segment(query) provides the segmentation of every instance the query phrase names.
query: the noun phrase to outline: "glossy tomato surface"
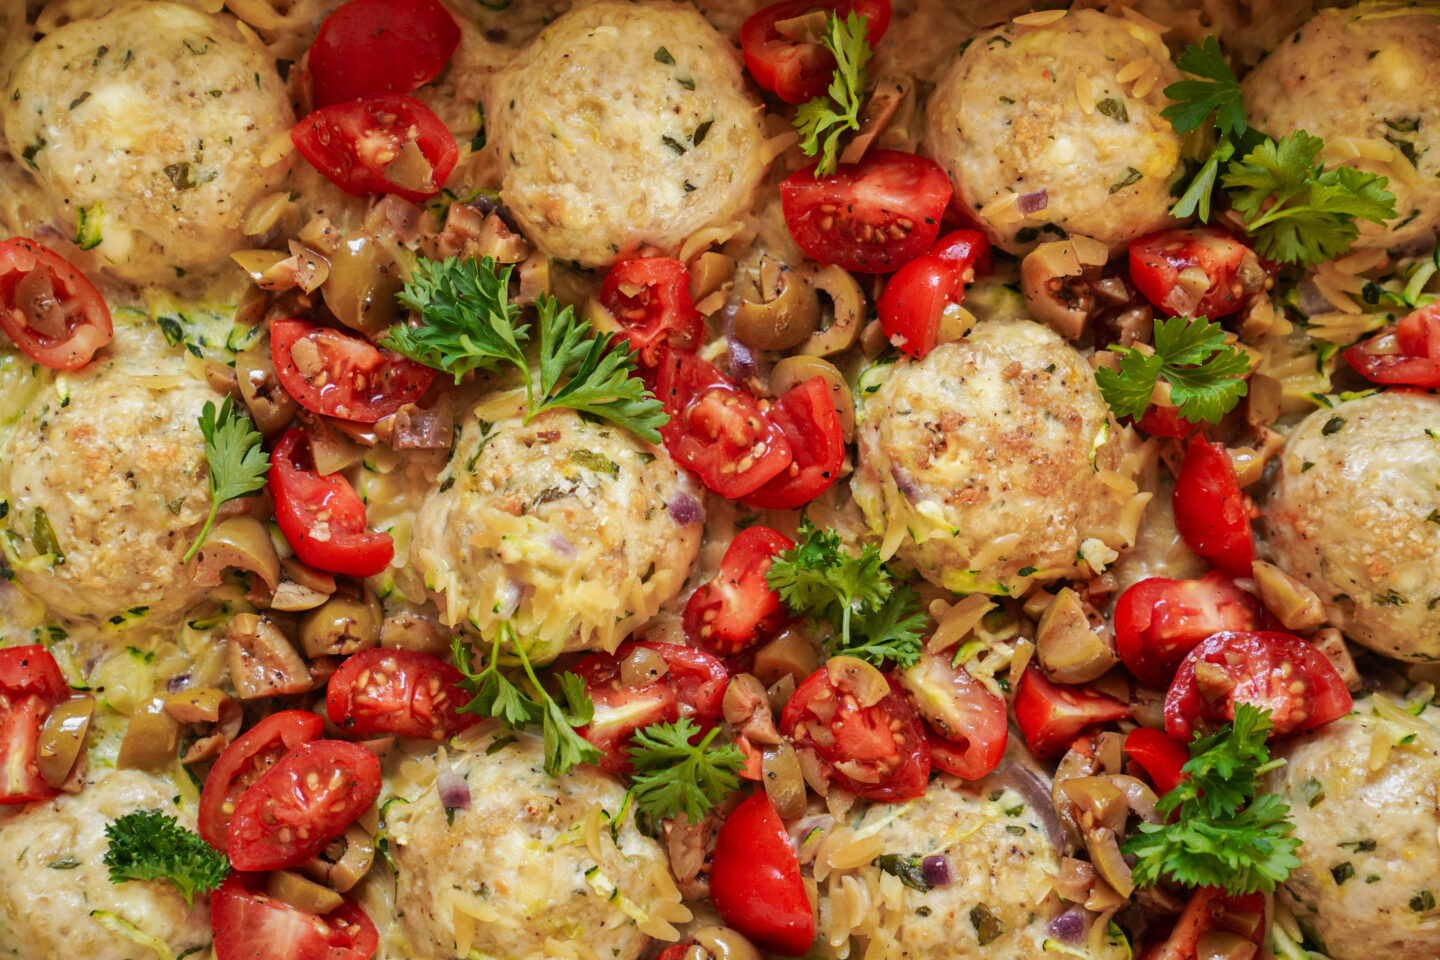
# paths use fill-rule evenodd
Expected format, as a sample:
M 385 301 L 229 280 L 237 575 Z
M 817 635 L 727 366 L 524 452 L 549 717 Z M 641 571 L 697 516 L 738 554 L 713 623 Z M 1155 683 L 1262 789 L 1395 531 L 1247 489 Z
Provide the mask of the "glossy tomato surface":
M 479 717 L 458 711 L 470 699 L 461 687 L 462 676 L 452 664 L 424 652 L 404 649 L 374 648 L 354 653 L 343 662 L 327 683 L 326 710 L 332 723 L 349 734 L 389 734 L 438 741 L 476 723 Z
M 1179 580 L 1159 577 L 1142 580 L 1127 588 L 1116 601 L 1113 618 L 1117 653 L 1129 671 L 1144 684 L 1162 689 L 1168 686 L 1180 662 L 1193 647 L 1214 633 L 1231 630 L 1260 630 L 1277 626 L 1255 596 L 1242 590 L 1226 575 L 1214 570 L 1199 580 Z
M 774 93 L 787 103 L 798 104 L 824 94 L 831 81 L 836 62 L 833 54 L 819 41 L 788 37 L 776 26 L 817 10 L 845 17 L 851 14 L 865 17 L 867 38 L 872 50 L 885 34 L 891 17 L 891 0 L 787 0 L 764 8 L 749 17 L 742 26 L 740 39 L 747 69 L 761 87 Z
M 347 902 L 328 914 L 318 915 L 303 911 L 264 893 L 264 877 L 234 873 L 211 895 L 211 919 L 216 960 L 371 960 L 378 947 L 378 932 L 367 914 L 358 905 Z
M 1227 896 L 1221 888 L 1204 887 L 1195 889 L 1169 936 L 1143 955 L 1143 960 L 1210 960 L 1201 956 L 1199 939 L 1208 932 L 1218 930 L 1240 933 L 1258 946 L 1262 945 L 1264 936 L 1264 919 L 1267 913 L 1266 898 L 1260 893 L 1238 896 Z M 1257 951 L 1250 956 L 1260 956 Z M 1248 933 L 1243 932 L 1248 925 Z
M 1083 731 L 1099 725 L 1127 718 L 1132 713 L 1129 706 L 1099 692 L 1082 687 L 1055 684 L 1046 679 L 1037 667 L 1029 667 L 1023 674 L 1018 684 L 1013 704 L 1016 720 L 1031 751 L 1043 759 L 1052 759 L 1061 755 Z
M 319 737 L 324 732 L 324 720 L 319 716 L 308 711 L 288 710 L 271 714 L 260 721 L 225 748 L 215 762 L 203 785 L 198 811 L 198 833 L 215 849 L 226 853 L 229 845 L 229 827 L 235 807 L 246 790 L 294 747 Z
M 600 301 L 621 325 L 621 336 L 639 355 L 639 362 L 646 367 L 656 366 L 665 347 L 693 351 L 704 337 L 704 321 L 691 300 L 689 271 L 683 262 L 673 258 L 654 257 L 623 260 L 612 266 L 601 287 Z
M 758 790 L 734 810 L 721 827 L 711 869 L 711 897 L 724 922 L 764 950 L 788 956 L 802 956 L 809 950 L 815 934 L 815 919 L 801 874 L 793 843 L 771 801 L 763 790 Z
M 1252 505 L 1239 486 L 1232 462 L 1223 444 L 1209 443 L 1197 433 L 1190 439 L 1185 460 L 1180 469 L 1173 495 L 1173 505 L 1177 529 L 1188 546 L 1218 569 L 1232 577 L 1247 577 L 1251 575 L 1255 554 L 1251 519 Z
M 417 204 L 440 193 L 458 160 L 458 145 L 442 121 L 421 101 L 401 94 L 376 94 L 318 109 L 303 119 L 291 130 L 291 137 L 302 156 L 341 190 L 354 196 L 389 192 Z
M 748 505 L 764 509 L 796 509 L 810 503 L 831 487 L 839 477 L 845 454 L 845 444 L 841 422 L 831 396 L 830 385 L 818 375 L 798 384 L 779 398 L 765 413 L 770 422 L 778 427 L 790 448 L 793 461 L 786 469 L 760 487 L 739 499 Z
M 14 237 L 0 244 L 0 328 L 28 358 L 55 370 L 73 370 L 85 366 L 113 337 L 112 319 L 106 303 L 92 283 L 76 267 L 46 247 L 26 237 Z
M 402 405 L 418 402 L 435 377 L 437 372 L 389 350 L 378 349 L 361 336 L 297 319 L 276 320 L 271 327 L 271 355 L 276 374 L 286 391 L 307 409 L 328 416 L 363 423 L 374 423 L 396 412 Z
M 16 804 L 53 797 L 60 792 L 43 778 L 38 765 L 39 743 L 42 727 L 55 705 L 69 696 L 69 689 L 52 654 L 39 644 L 0 649 L 0 804 Z
M 435 77 L 449 61 L 461 39 L 460 29 L 449 12 L 438 0 L 349 0 L 323 21 L 309 52 L 308 65 L 313 80 L 315 107 L 321 108 L 371 94 L 386 93 L 409 93 Z
M 1264 290 L 1268 278 L 1256 254 L 1248 247 L 1224 231 L 1202 228 L 1169 230 L 1139 238 L 1131 243 L 1129 250 L 1130 277 L 1133 283 L 1152 304 L 1171 316 L 1198 316 L 1214 319 L 1232 314 L 1245 307 L 1256 294 Z
M 1410 313 L 1400 320 L 1393 333 L 1383 333 L 1348 348 L 1344 354 L 1347 361 L 1360 374 L 1373 382 L 1386 385 L 1401 385 L 1432 389 L 1440 387 L 1440 300 Z
M 995 769 L 1003 756 L 1008 738 L 1008 727 L 1005 702 L 989 690 L 962 665 L 953 664 L 952 651 L 928 652 L 900 675 L 900 683 L 930 728 L 929 742 L 933 766 L 964 779 L 979 779 Z
M 731 656 L 769 639 L 786 621 L 788 614 L 779 596 L 767 585 L 766 576 L 776 554 L 794 547 L 793 541 L 771 528 L 755 525 L 741 531 L 727 548 L 716 577 L 697 588 L 686 603 L 683 625 L 687 637 L 721 656 Z
M 1128 734 L 1123 745 L 1123 752 L 1135 762 L 1150 777 L 1157 795 L 1162 797 L 1174 789 L 1187 775 L 1181 772 L 1182 768 L 1190 759 L 1189 749 L 1162 731 L 1139 726 Z
M 938 343 L 944 310 L 962 302 L 965 287 L 976 275 L 990 269 L 991 249 L 988 239 L 978 231 L 963 228 L 939 238 L 928 253 L 905 264 L 888 281 L 877 303 L 877 310 L 884 330 L 891 343 L 910 355 L 922 360 Z
M 360 577 L 371 576 L 386 568 L 394 555 L 393 540 L 388 533 L 367 532 L 365 505 L 350 483 L 340 474 L 320 475 L 313 469 L 307 434 L 299 428 L 292 428 L 284 434 L 272 453 L 268 487 L 275 503 L 276 522 L 291 547 L 303 562 L 328 572 Z

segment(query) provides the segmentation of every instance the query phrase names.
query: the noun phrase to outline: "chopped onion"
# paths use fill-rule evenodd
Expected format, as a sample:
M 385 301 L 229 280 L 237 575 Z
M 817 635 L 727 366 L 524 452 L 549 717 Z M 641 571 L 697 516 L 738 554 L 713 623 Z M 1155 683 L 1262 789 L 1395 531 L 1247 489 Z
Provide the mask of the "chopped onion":
M 1059 940 L 1064 943 L 1071 944 L 1077 943 L 1085 937 L 1089 930 L 1091 918 L 1089 913 L 1081 906 L 1077 904 L 1059 916 L 1049 924 L 1048 931 Z
M 443 805 L 446 810 L 468 810 L 471 806 L 471 793 L 468 783 L 465 778 L 453 770 L 447 770 L 439 773 L 436 783 L 437 793 Z
M 1041 820 L 1047 838 L 1055 851 L 1063 851 L 1067 841 L 1066 831 L 1054 809 L 1051 797 L 1051 786 L 1042 779 L 1041 775 L 1024 765 L 1012 762 L 998 773 L 998 779 L 1001 784 L 1012 789 L 1024 799 L 1036 817 Z
M 947 856 L 938 854 L 924 857 L 921 862 L 921 871 L 925 880 L 932 887 L 950 885 L 955 879 L 950 861 Z
M 567 559 L 574 559 L 579 554 L 571 541 L 559 533 L 553 533 L 548 537 L 548 542 L 557 554 Z
M 1017 205 L 1020 212 L 1028 216 L 1048 208 L 1048 191 L 1043 188 L 1033 192 L 1021 195 L 1018 200 Z
M 735 306 L 727 306 L 723 312 L 724 322 L 724 333 L 729 355 L 731 376 L 738 381 L 759 377 L 759 364 L 750 348 L 735 335 Z
M 694 497 L 682 491 L 677 491 L 667 504 L 667 508 L 673 522 L 680 526 L 685 526 L 704 520 L 704 511 L 700 502 Z

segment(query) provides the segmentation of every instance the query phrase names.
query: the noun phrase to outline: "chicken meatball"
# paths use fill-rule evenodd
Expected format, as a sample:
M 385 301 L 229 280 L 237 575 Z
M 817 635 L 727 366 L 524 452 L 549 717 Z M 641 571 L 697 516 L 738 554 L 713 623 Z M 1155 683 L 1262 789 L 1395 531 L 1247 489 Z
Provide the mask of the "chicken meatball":
M 1440 586 L 1436 583 L 1440 546 L 1440 495 L 1436 485 L 1440 463 L 1440 397 L 1404 392 L 1385 392 L 1317 411 L 1301 422 L 1288 439 L 1266 501 L 1260 528 L 1274 562 L 1308 584 L 1319 595 L 1330 621 L 1353 640 L 1389 657 L 1429 661 L 1440 659 Z
M 1382 3 L 1322 10 L 1278 46 L 1247 75 L 1242 85 L 1249 119 L 1260 129 L 1277 138 L 1301 129 L 1326 141 L 1325 158 L 1386 176 L 1396 199 L 1397 218 L 1384 225 L 1362 222 L 1357 248 L 1433 246 L 1440 210 L 1440 104 L 1430 92 L 1433 65 L 1440 60 L 1440 21 L 1428 10 L 1402 15 L 1410 4 Z
M 468 624 L 489 640 L 505 621 L 512 621 L 531 658 L 545 663 L 564 651 L 613 648 L 680 590 L 698 553 L 703 511 L 692 489 L 663 448 L 651 447 L 614 425 L 587 421 L 569 409 L 543 413 L 527 426 L 518 418 L 489 423 L 473 412 L 462 421 L 461 434 L 439 485 L 419 510 L 410 554 L 450 625 Z
M 855 497 L 886 557 L 896 552 L 930 582 L 958 592 L 1008 592 L 1032 577 L 1047 581 L 1074 571 L 1078 552 L 1099 552 L 1125 545 L 1115 531 L 1131 491 L 1114 479 L 1119 453 L 1108 409 L 1085 358 L 1047 327 L 1028 320 L 982 321 L 968 338 L 939 346 L 918 363 L 906 360 L 868 370 L 859 388 L 858 467 L 852 484 Z
M 667 2 L 645 3 L 600 2 L 560 17 L 493 79 L 486 114 L 503 172 L 501 195 L 526 235 L 551 257 L 591 267 L 607 265 L 645 246 L 672 253 L 696 229 L 735 218 L 748 208 L 768 162 L 760 105 L 746 93 L 735 50 L 690 6 Z
M 133 280 L 173 278 L 175 268 L 194 268 L 221 261 L 246 242 L 241 225 L 250 202 L 279 185 L 289 165 L 284 158 L 264 163 L 267 148 L 295 123 L 288 97 L 272 60 L 244 40 L 232 20 L 171 2 L 129 2 L 100 17 L 72 21 L 43 37 L 16 66 L 1 107 L 8 146 L 47 190 L 56 221 L 84 247 L 97 243 L 98 260 L 120 277 Z
M 1418 717 L 1393 705 L 1360 701 L 1352 714 L 1278 747 L 1277 754 L 1289 762 L 1269 775 L 1269 788 L 1289 801 L 1301 864 L 1277 890 L 1277 895 L 1332 960 L 1366 960 L 1375 956 L 1395 960 L 1431 960 L 1440 954 L 1440 851 L 1437 785 L 1440 781 L 1440 711 L 1430 706 Z M 1376 755 L 1376 739 L 1381 740 L 1389 752 Z
M 1160 112 L 1169 102 L 1161 90 L 1181 78 L 1159 36 L 1149 29 L 1090 10 L 1074 10 L 1044 27 L 1011 23 L 977 34 L 942 77 L 927 105 L 925 151 L 947 169 L 959 202 L 972 212 L 995 244 L 1017 254 L 1040 241 L 1070 234 L 1091 236 L 1117 252 L 1134 238 L 1170 225 L 1171 187 L 1182 173 L 1180 139 Z
M 411 802 L 390 808 L 388 827 L 396 872 L 397 935 L 404 939 L 396 955 L 428 960 L 477 955 L 520 958 L 570 956 L 564 946 L 580 940 L 596 955 L 615 960 L 635 960 L 650 942 L 646 930 L 660 930 L 665 918 L 687 920 L 661 847 L 638 831 L 631 816 L 614 825 L 609 817 L 626 808 L 624 787 L 610 775 L 592 766 L 580 766 L 562 777 L 546 774 L 541 739 L 524 734 L 498 751 L 479 745 L 445 763 L 448 796 L 468 796 L 468 804 L 448 810 L 435 786 Z M 599 823 L 592 841 L 587 839 L 586 823 Z
M 122 932 L 125 923 L 166 944 L 174 955 L 204 949 L 212 940 L 206 899 L 200 896 L 192 909 L 175 886 L 164 880 L 111 882 L 103 858 L 109 844 L 104 830 L 114 819 L 136 811 L 159 810 L 193 831 L 196 822 L 192 812 L 175 804 L 176 786 L 137 770 L 114 771 L 85 787 L 81 793 L 30 806 L 0 822 L 0 958 L 7 960 L 52 960 L 59 957 L 83 957 L 87 960 L 130 960 L 138 955 L 135 941 Z

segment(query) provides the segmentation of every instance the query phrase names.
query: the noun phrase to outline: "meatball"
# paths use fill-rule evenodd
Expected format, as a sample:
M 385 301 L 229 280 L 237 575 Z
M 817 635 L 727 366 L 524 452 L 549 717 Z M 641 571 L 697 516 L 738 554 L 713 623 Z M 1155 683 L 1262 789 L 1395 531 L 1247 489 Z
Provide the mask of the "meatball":
M 1389 190 L 1396 195 L 1397 218 L 1383 226 L 1363 221 L 1357 247 L 1433 246 L 1440 210 L 1440 104 L 1430 92 L 1433 65 L 1440 60 L 1440 20 L 1427 10 L 1400 16 L 1409 4 L 1381 3 L 1323 10 L 1278 46 L 1247 75 L 1242 85 L 1247 110 L 1254 125 L 1277 138 L 1301 129 L 1326 141 L 1326 156 L 1387 177 Z
M 1440 844 L 1436 786 L 1440 779 L 1440 712 L 1431 707 L 1417 718 L 1391 704 L 1385 705 L 1389 719 L 1378 716 L 1374 702 L 1359 701 L 1353 713 L 1276 749 L 1288 763 L 1269 775 L 1269 788 L 1289 801 L 1301 864 L 1276 893 L 1332 960 L 1367 960 L 1373 956 L 1394 960 L 1431 960 L 1440 954 Z M 1390 747 L 1383 764 L 1375 770 L 1377 737 Z
M 1169 102 L 1161 90 L 1181 78 L 1158 35 L 1144 27 L 1090 10 L 1075 10 L 1045 27 L 1008 24 L 977 34 L 942 77 L 927 105 L 925 151 L 948 170 L 959 202 L 973 212 L 994 243 L 1015 254 L 1029 249 L 1035 242 L 1071 234 L 1091 236 L 1118 252 L 1132 239 L 1170 225 L 1171 187 L 1182 173 L 1179 138 L 1160 112 Z M 1125 73 L 1131 63 L 1150 62 L 1137 79 Z
M 1098 536 L 1110 548 L 1127 545 L 1110 528 L 1118 522 L 1128 499 L 1108 483 L 1120 458 L 1108 409 L 1086 360 L 1049 328 L 1028 320 L 980 322 L 969 338 L 939 346 L 918 363 L 906 360 L 867 371 L 859 390 L 858 467 L 851 487 L 873 535 L 884 538 L 883 554 L 897 553 L 930 582 L 958 592 L 1007 592 L 1032 577 L 1046 581 L 1074 571 L 1078 552 Z
M 543 413 L 527 426 L 518 418 L 489 423 L 472 411 L 462 422 L 460 436 L 437 489 L 419 509 L 410 555 L 451 626 L 467 623 L 489 639 L 505 620 L 512 621 L 531 658 L 545 663 L 564 651 L 614 647 L 679 592 L 698 553 L 703 513 L 689 485 L 663 448 L 650 447 L 619 427 L 585 420 L 570 410 Z
M 0 109 L 9 149 L 42 182 L 61 227 L 98 244 L 99 260 L 120 277 L 133 280 L 173 278 L 175 268 L 196 268 L 222 260 L 246 243 L 241 224 L 251 202 L 281 183 L 289 161 L 262 162 L 268 147 L 295 123 L 287 94 L 271 60 L 244 40 L 232 20 L 174 3 L 129 2 L 98 18 L 71 21 L 42 38 L 17 65 Z
M 208 471 L 198 419 L 206 400 L 219 404 L 222 398 L 206 384 L 188 377 L 179 358 L 164 356 L 156 360 L 114 359 L 68 381 L 68 403 L 32 403 L 0 458 L 0 494 L 8 503 L 8 513 L 0 523 L 6 535 L 21 540 L 15 580 L 56 612 L 97 621 L 125 612 L 159 618 L 183 611 L 203 596 L 206 588 L 194 586 L 182 560 L 209 511 Z
M 524 734 L 496 752 L 478 746 L 455 757 L 445 778 L 462 778 L 470 799 L 468 808 L 447 811 L 434 786 L 412 802 L 391 808 L 389 829 L 397 880 L 395 904 L 398 932 L 405 942 L 398 955 L 424 960 L 446 960 L 458 956 L 536 957 L 562 955 L 546 943 L 582 941 L 594 954 L 613 960 L 633 960 L 640 955 L 663 914 L 677 920 L 688 918 L 668 871 L 668 859 L 657 843 L 639 832 L 629 815 L 616 827 L 609 816 L 626 808 L 625 789 L 611 774 L 584 765 L 556 778 L 544 772 L 542 740 Z M 593 818 L 600 826 L 592 842 L 586 840 L 586 823 Z
M 748 208 L 769 160 L 760 105 L 746 93 L 736 53 L 697 12 L 683 4 L 602 2 L 562 15 L 493 79 L 485 113 L 502 167 L 501 195 L 526 235 L 551 257 L 591 267 L 608 265 L 645 245 L 671 253 L 697 229 L 736 218 Z
M 135 942 L 105 922 L 109 916 L 167 944 L 174 955 L 205 948 L 211 941 L 210 922 L 204 896 L 189 908 L 178 888 L 166 881 L 111 882 L 102 859 L 109 845 L 103 831 L 115 818 L 140 810 L 159 810 L 189 829 L 195 829 L 194 813 L 175 804 L 175 784 L 138 771 L 113 771 L 75 795 L 64 795 L 45 804 L 33 804 L 0 822 L 0 957 L 9 960 L 53 960 L 58 957 L 83 957 L 87 960 L 129 960 L 137 956 Z
M 1440 587 L 1436 584 L 1440 558 L 1440 492 L 1436 486 L 1440 459 L 1440 397 L 1405 392 L 1384 392 L 1311 413 L 1289 436 L 1264 506 L 1265 516 L 1258 524 L 1274 562 L 1315 589 L 1331 622 L 1353 640 L 1389 657 L 1429 661 L 1440 659 Z

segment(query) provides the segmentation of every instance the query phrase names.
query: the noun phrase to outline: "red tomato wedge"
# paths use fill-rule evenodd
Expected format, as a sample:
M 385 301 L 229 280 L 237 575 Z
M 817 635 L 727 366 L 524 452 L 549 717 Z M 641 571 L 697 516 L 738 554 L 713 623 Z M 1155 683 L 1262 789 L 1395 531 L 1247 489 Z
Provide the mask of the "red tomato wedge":
M 216 960 L 371 960 L 378 947 L 378 931 L 362 908 L 348 901 L 326 915 L 308 913 L 265 894 L 263 877 L 233 873 L 210 897 L 211 919 Z
M 602 285 L 600 297 L 602 305 L 613 314 L 622 327 L 621 335 L 639 355 L 640 365 L 653 368 L 659 363 L 662 350 L 667 346 L 680 350 L 694 350 L 704 337 L 704 321 L 691 300 L 689 272 L 684 263 L 673 258 L 655 257 L 622 260 L 611 267 Z
M 900 682 L 920 715 L 927 721 L 931 732 L 929 739 L 932 762 L 935 767 L 968 780 L 979 779 L 994 770 L 1003 756 L 1008 737 L 1005 701 L 990 691 L 963 666 L 953 666 L 950 651 L 939 653 L 926 652 L 916 664 L 901 673 Z
M 198 833 L 215 849 L 226 853 L 229 845 L 229 826 L 236 806 L 246 790 L 294 747 L 319 737 L 324 732 L 324 720 L 309 711 L 287 710 L 266 717 L 234 741 L 219 755 L 204 783 L 198 810 Z
M 1156 794 L 1162 797 L 1174 789 L 1187 775 L 1181 772 L 1183 766 L 1191 759 L 1188 749 L 1161 731 L 1140 726 L 1127 735 L 1122 751 L 1144 770 L 1154 785 Z
M 747 505 L 765 509 L 796 509 L 817 498 L 835 483 L 844 460 L 845 448 L 842 425 L 830 393 L 830 385 L 818 375 L 796 385 L 777 400 L 767 412 L 768 419 L 779 428 L 791 450 L 792 462 L 786 469 L 754 491 L 739 498 Z
M 732 656 L 770 638 L 788 620 L 788 612 L 779 597 L 767 584 L 766 575 L 778 552 L 794 548 L 793 540 L 769 528 L 757 525 L 745 529 L 732 541 L 722 559 L 717 576 L 697 589 L 686 602 L 683 623 L 686 636 L 721 656 Z
M 1117 598 L 1113 618 L 1117 652 L 1128 670 L 1143 683 L 1156 688 L 1167 688 L 1181 661 L 1193 647 L 1214 633 L 1230 630 L 1258 630 L 1278 627 L 1256 597 L 1238 588 L 1227 575 L 1214 570 L 1199 580 L 1148 578 L 1131 585 Z
M 441 740 L 478 722 L 478 717 L 458 711 L 469 699 L 461 687 L 461 673 L 450 663 L 424 652 L 401 649 L 371 648 L 346 658 L 327 683 L 326 711 L 332 723 L 348 734 L 391 734 L 420 739 Z
M 307 435 L 301 428 L 290 428 L 272 451 L 268 487 L 274 500 L 277 525 L 301 561 L 328 572 L 363 577 L 377 574 L 388 566 L 394 554 L 393 540 L 388 533 L 366 532 L 366 506 L 348 481 L 340 474 L 320 475 L 313 470 Z
M 1440 387 L 1440 300 L 1410 313 L 1399 321 L 1393 333 L 1376 335 L 1349 348 L 1344 352 L 1345 358 L 1355 370 L 1372 382 L 1388 385 L 1405 385 L 1430 389 Z
M 85 366 L 113 337 L 112 317 L 101 294 L 77 268 L 46 247 L 26 237 L 14 237 L 0 244 L 0 328 L 27 357 L 51 369 L 72 370 Z
M 1160 406 L 1151 404 L 1135 425 L 1150 436 L 1180 438 L 1188 436 L 1195 430 L 1196 424 L 1181 416 L 1177 407 Z
M 408 93 L 434 78 L 452 57 L 461 39 L 460 29 L 449 12 L 436 0 L 349 0 L 322 22 L 309 52 L 308 63 L 313 82 L 315 107 L 320 108 L 377 93 Z
M 1238 312 L 1257 294 L 1265 289 L 1269 277 L 1256 254 L 1248 247 L 1224 231 L 1212 228 L 1169 230 L 1135 239 L 1129 247 L 1130 276 L 1133 283 L 1152 304 L 1172 316 L 1196 316 L 1214 319 Z
M 711 898 L 723 921 L 762 949 L 786 956 L 802 956 L 809 950 L 815 935 L 815 921 L 793 843 L 771 800 L 760 789 L 732 811 L 720 830 L 711 870 Z
M 747 69 L 762 88 L 773 92 L 787 103 L 798 104 L 824 94 L 830 83 L 836 64 L 834 56 L 818 40 L 798 39 L 783 34 L 779 26 L 813 11 L 833 12 L 844 18 L 852 13 L 866 18 L 867 39 L 872 50 L 885 34 L 891 17 L 891 0 L 789 0 L 763 8 L 749 17 L 742 25 L 740 39 Z
M 812 258 L 860 273 L 884 273 L 894 271 L 929 250 L 938 235 L 941 218 L 953 193 L 948 176 L 935 162 L 917 155 L 890 150 L 870 150 L 859 163 L 841 165 L 836 172 L 816 179 L 813 164 L 786 178 L 779 186 L 786 225 L 798 245 Z
M 977 230 L 961 229 L 941 238 L 928 253 L 905 264 L 888 281 L 877 304 L 877 310 L 884 330 L 892 343 L 903 351 L 922 360 L 938 342 L 945 308 L 963 303 L 964 288 L 977 274 L 989 268 L 991 253 L 989 240 Z
M 0 804 L 17 804 L 56 796 L 60 791 L 43 778 L 38 763 L 39 740 L 42 728 L 52 709 L 71 693 L 53 656 L 39 644 L 0 649 Z
M 1251 576 L 1255 553 L 1251 520 L 1253 506 L 1239 486 L 1231 460 L 1223 444 L 1210 444 L 1197 434 L 1191 438 L 1173 493 L 1173 505 L 1177 529 L 1188 546 L 1223 572 L 1233 577 Z
M 355 196 L 389 192 L 417 204 L 441 192 L 459 157 L 458 145 L 442 121 L 423 102 L 401 94 L 377 94 L 318 109 L 297 123 L 290 135 L 301 155 L 341 190 Z
M 1132 711 L 1128 705 L 1087 688 L 1054 684 L 1045 678 L 1037 668 L 1031 666 L 1023 674 L 1018 684 L 1013 704 L 1016 720 L 1027 743 L 1034 754 L 1043 759 L 1052 759 L 1063 754 L 1077 736 L 1089 728 L 1129 717 Z
M 396 412 L 403 404 L 418 402 L 435 378 L 437 372 L 391 351 L 377 348 L 362 337 L 297 319 L 276 320 L 271 327 L 271 354 L 277 377 L 288 393 L 307 409 L 320 414 L 361 423 L 374 423 Z
M 1211 932 L 1238 934 L 1259 946 L 1263 945 L 1266 914 L 1265 896 L 1259 893 L 1240 896 L 1226 896 L 1221 888 L 1205 887 L 1195 890 L 1169 936 L 1144 955 L 1144 960 L 1201 960 L 1218 954 L 1208 950 L 1202 953 L 1203 942 Z

